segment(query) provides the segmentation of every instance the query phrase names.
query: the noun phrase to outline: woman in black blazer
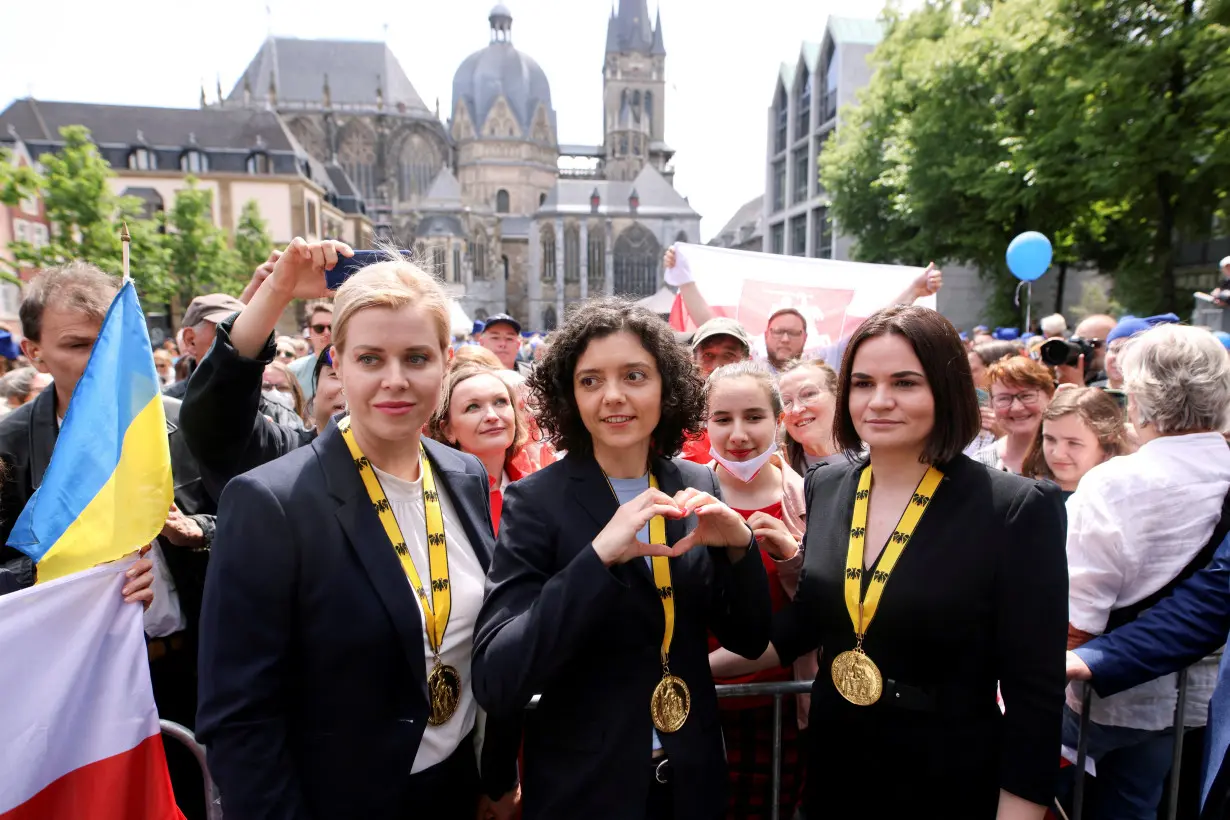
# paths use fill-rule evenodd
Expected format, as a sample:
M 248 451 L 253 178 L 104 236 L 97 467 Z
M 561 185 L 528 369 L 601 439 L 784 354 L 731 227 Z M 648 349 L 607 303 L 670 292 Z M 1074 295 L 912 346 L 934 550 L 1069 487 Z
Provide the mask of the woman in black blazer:
M 1064 690 L 1067 593 L 1064 509 L 1056 487 L 988 469 L 960 454 L 979 429 L 979 413 L 967 359 L 956 331 L 940 314 L 922 307 L 893 307 L 869 317 L 849 343 L 840 373 L 835 438 L 848 455 L 867 447 L 870 459 L 819 467 L 808 475 L 805 563 L 797 597 L 774 617 L 773 644 L 783 663 L 819 648 L 821 669 L 812 690 L 805 808 L 809 818 L 872 818 L 927 817 L 1041 819 L 1056 783 Z M 999 683 L 1006 711 L 996 704 Z
M 476 698 L 494 715 L 516 715 L 539 693 L 540 703 L 526 715 L 523 806 L 525 819 L 718 818 L 724 813 L 726 772 L 715 692 L 708 663 L 707 632 L 711 629 L 727 648 L 747 658 L 758 658 L 766 648 L 771 611 L 766 575 L 751 533 L 740 516 L 721 502 L 717 481 L 710 469 L 675 459 L 687 430 L 697 430 L 704 414 L 702 383 L 667 325 L 647 311 L 610 298 L 581 306 L 558 333 L 530 380 L 542 427 L 567 457 L 509 487 L 475 642 L 474 681 Z
M 376 820 L 507 818 L 515 810 L 518 727 L 515 721 L 488 725 L 480 763 L 476 750 L 482 719 L 470 687 L 473 630 L 493 547 L 485 471 L 477 460 L 419 436 L 435 405 L 448 358 L 448 300 L 435 280 L 399 259 L 370 266 L 348 280 L 336 295 L 333 363 L 349 399 L 350 415 L 305 446 L 231 481 L 222 496 L 202 610 L 198 729 L 229 820 L 370 818 Z M 341 248 L 294 241 L 269 279 L 321 276 Z

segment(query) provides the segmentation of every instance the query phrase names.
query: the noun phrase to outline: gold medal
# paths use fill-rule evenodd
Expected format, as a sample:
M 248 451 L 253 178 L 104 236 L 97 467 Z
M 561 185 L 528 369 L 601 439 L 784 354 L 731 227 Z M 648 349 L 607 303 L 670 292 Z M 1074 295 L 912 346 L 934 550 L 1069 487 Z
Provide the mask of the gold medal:
M 670 733 L 678 731 L 684 724 L 690 712 L 690 692 L 685 682 L 676 676 L 665 674 L 653 691 L 650 707 L 651 716 L 654 726 L 659 732 Z
M 881 696 L 883 688 L 882 677 L 877 665 L 860 649 L 841 652 L 832 662 L 831 675 L 838 692 L 848 701 L 859 706 L 873 705 Z
M 420 463 L 428 555 L 431 595 L 429 599 L 388 499 L 370 462 L 361 451 L 347 417 L 338 422 L 338 428 L 349 449 L 374 509 L 407 576 L 423 613 L 427 642 L 434 655 L 434 665 L 427 677 L 430 726 L 437 726 L 447 722 L 456 711 L 461 695 L 461 679 L 457 668 L 442 663 L 439 657 L 451 610 L 451 591 L 448 566 L 447 543 L 440 500 L 430 462 L 420 442 Z
M 451 665 L 443 665 L 437 657 L 435 664 L 428 677 L 429 709 L 428 724 L 434 726 L 439 726 L 448 721 L 456 711 L 461 695 L 461 681 L 459 671 Z
M 675 619 L 675 607 L 669 559 L 664 556 L 653 556 L 650 561 L 654 582 L 664 610 L 664 634 L 660 652 L 663 676 L 651 694 L 650 711 L 652 721 L 658 732 L 673 733 L 682 727 L 690 713 L 690 691 L 682 679 L 671 674 L 669 667 L 669 652 L 673 639 Z M 650 543 L 657 545 L 667 545 L 664 516 L 656 515 L 649 521 Z M 657 479 L 650 473 L 649 478 L 650 488 L 658 489 Z M 618 503 L 618 497 L 608 479 L 608 484 Z
M 867 656 L 862 647 L 865 634 L 875 615 L 889 577 L 943 478 L 943 474 L 934 466 L 930 466 L 912 496 L 906 509 L 885 546 L 878 565 L 872 575 L 864 598 L 862 587 L 864 568 L 864 551 L 872 475 L 871 465 L 864 469 L 858 484 L 851 523 L 844 580 L 844 598 L 856 638 L 856 647 L 836 655 L 831 665 L 831 676 L 837 690 L 850 703 L 860 706 L 872 705 L 880 699 L 883 689 L 883 678 L 876 664 Z

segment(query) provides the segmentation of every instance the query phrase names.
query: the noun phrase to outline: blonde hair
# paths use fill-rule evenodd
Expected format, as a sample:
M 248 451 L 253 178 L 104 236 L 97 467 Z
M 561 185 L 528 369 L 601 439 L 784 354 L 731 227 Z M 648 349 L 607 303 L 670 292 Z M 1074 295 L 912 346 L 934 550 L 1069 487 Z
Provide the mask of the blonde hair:
M 466 380 L 483 375 L 493 376 L 503 385 L 508 396 L 514 419 L 514 438 L 506 452 L 505 463 L 514 458 L 529 440 L 528 427 L 514 387 L 501 377 L 501 370 L 470 362 L 450 369 L 443 382 L 437 408 L 428 422 L 427 433 L 432 439 L 460 450 L 457 444 L 448 440 L 444 433 L 444 426 L 448 423 L 451 410 L 451 400 L 456 387 Z
M 361 311 L 371 308 L 399 309 L 408 306 L 420 307 L 428 313 L 435 324 L 441 351 L 447 350 L 450 342 L 450 315 L 448 298 L 438 281 L 417 266 L 397 256 L 393 256 L 388 260 L 367 266 L 351 277 L 338 289 L 333 303 L 334 324 L 331 343 L 339 351 L 344 350 L 348 326 L 352 318 Z
M 492 351 L 477 345 L 466 344 L 460 347 L 454 351 L 454 357 L 451 367 L 455 369 L 467 364 L 475 364 L 501 370 L 504 366 Z

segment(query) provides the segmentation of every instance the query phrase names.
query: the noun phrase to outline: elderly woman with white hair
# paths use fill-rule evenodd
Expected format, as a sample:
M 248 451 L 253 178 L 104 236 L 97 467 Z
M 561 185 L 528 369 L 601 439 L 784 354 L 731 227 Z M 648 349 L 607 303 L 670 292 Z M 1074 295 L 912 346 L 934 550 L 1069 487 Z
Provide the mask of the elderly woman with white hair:
M 1230 449 L 1222 435 L 1230 403 L 1230 358 L 1218 340 L 1205 330 L 1167 323 L 1133 337 L 1118 355 L 1131 419 L 1141 444 L 1138 452 L 1112 459 L 1089 470 L 1068 503 L 1069 649 L 1132 619 L 1194 564 L 1199 563 L 1220 522 L 1230 483 Z M 1090 755 L 1096 762 L 1100 794 L 1097 817 L 1131 820 L 1156 817 L 1165 777 L 1172 763 L 1172 728 L 1177 692 L 1173 674 L 1104 699 L 1094 697 L 1088 730 Z M 1203 661 L 1190 669 L 1185 726 L 1204 726 L 1216 669 Z M 1077 692 L 1069 691 L 1063 742 L 1076 748 L 1080 705 Z

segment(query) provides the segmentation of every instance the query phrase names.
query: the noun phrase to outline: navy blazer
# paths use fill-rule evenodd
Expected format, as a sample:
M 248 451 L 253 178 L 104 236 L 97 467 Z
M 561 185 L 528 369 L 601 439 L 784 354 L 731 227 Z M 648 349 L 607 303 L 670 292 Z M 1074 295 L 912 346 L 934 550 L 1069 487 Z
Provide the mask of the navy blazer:
M 1092 670 L 1094 691 L 1105 697 L 1188 667 L 1214 652 L 1230 639 L 1230 542 L 1230 536 L 1219 547 L 1211 564 L 1190 577 L 1165 598 L 1132 621 L 1074 650 Z M 1216 687 L 1210 703 L 1204 760 L 1206 769 L 1202 781 L 1202 818 L 1223 817 L 1229 808 L 1230 768 L 1226 762 L 1230 741 L 1230 656 L 1223 656 Z
M 619 505 L 597 462 L 589 454 L 571 453 L 564 459 L 509 486 L 505 496 L 499 538 L 476 631 L 473 672 L 475 697 L 492 715 L 520 713 L 536 692 L 542 695 L 537 708 L 526 713 L 523 806 L 525 819 L 580 817 L 589 820 L 643 818 L 649 791 L 652 729 L 649 703 L 662 674 L 660 654 L 665 614 L 647 561 L 639 558 L 607 569 L 590 544 L 615 514 Z M 708 659 L 707 633 L 711 629 L 725 647 L 747 658 L 758 658 L 767 646 L 771 609 L 765 569 L 753 540 L 745 557 L 732 565 L 726 549 L 699 547 L 670 560 L 676 617 L 669 667 L 690 686 L 691 714 L 679 732 L 660 735 L 675 771 L 676 819 L 723 817 L 726 804 L 726 768 L 716 696 Z M 652 467 L 662 490 L 670 496 L 689 486 L 721 497 L 716 478 L 709 468 L 674 459 L 656 459 Z M 667 541 L 674 544 L 697 526 L 695 516 L 666 522 Z
M 374 820 L 412 817 L 414 798 L 406 783 L 427 723 L 428 708 L 423 629 L 417 601 L 368 496 L 340 432 L 332 424 L 313 443 L 230 481 L 223 493 L 202 611 L 197 733 L 208 749 L 208 763 L 221 791 L 227 820 L 262 820 L 359 817 Z M 478 460 L 426 438 L 423 442 L 438 480 L 454 502 L 478 559 L 487 568 L 494 547 L 486 472 Z M 515 785 L 519 725 L 489 721 L 481 768 L 485 791 L 498 796 Z

